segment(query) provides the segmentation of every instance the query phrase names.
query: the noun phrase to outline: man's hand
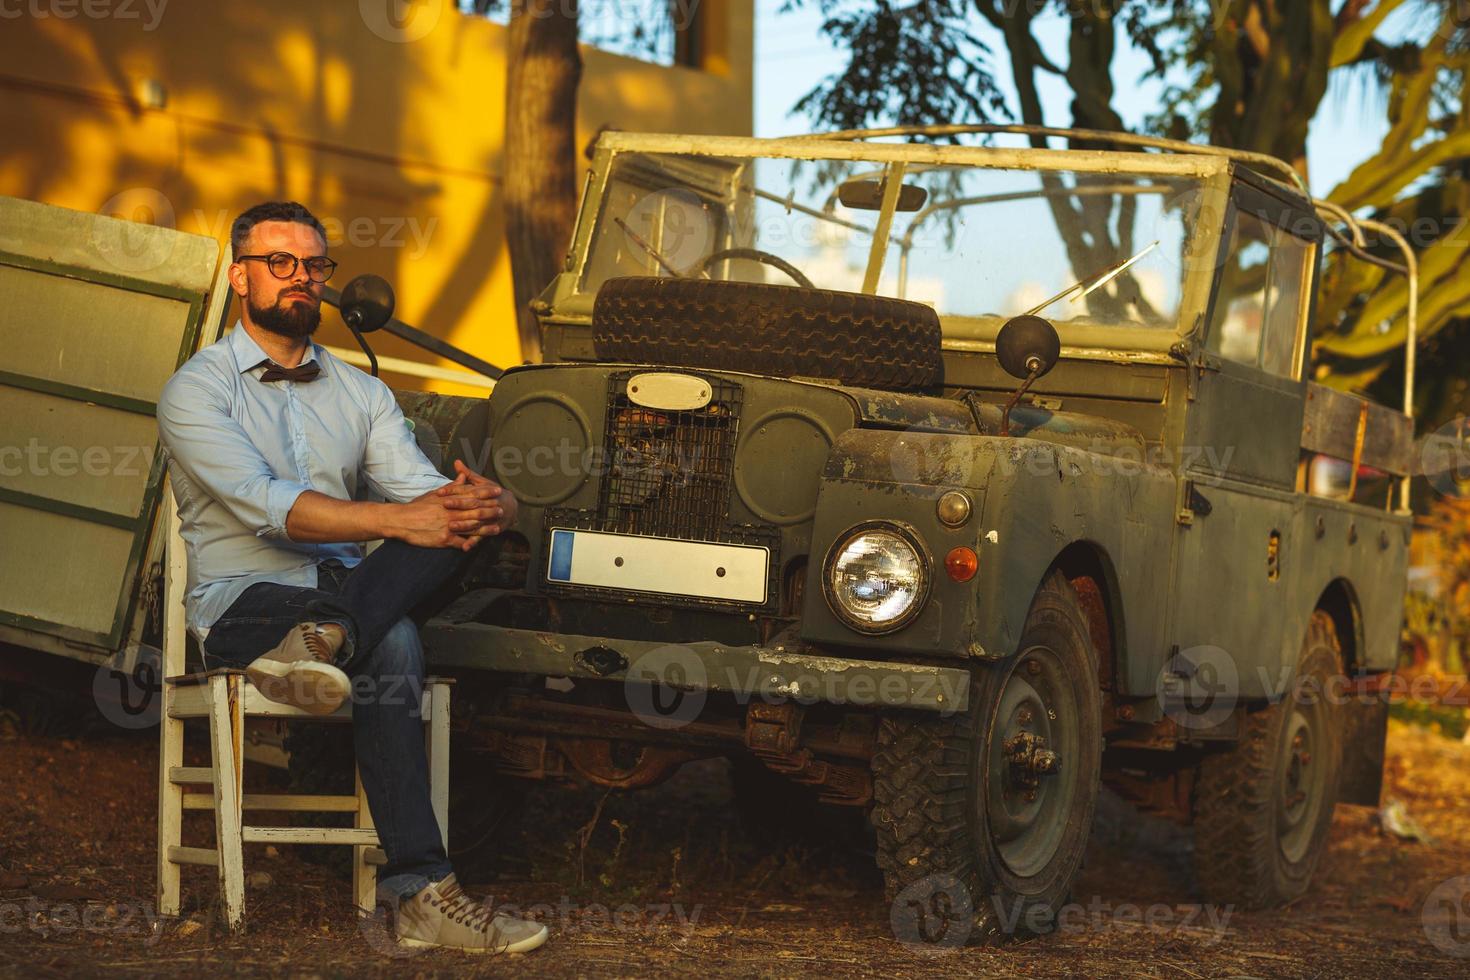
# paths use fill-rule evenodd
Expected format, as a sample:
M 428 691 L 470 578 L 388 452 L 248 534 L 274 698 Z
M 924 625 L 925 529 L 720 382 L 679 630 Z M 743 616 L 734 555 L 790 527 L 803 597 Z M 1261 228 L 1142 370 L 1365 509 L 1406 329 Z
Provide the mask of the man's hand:
M 496 535 L 514 524 L 519 507 L 512 493 L 488 478 L 472 470 L 461 459 L 454 461 L 457 476 L 453 482 L 432 492 L 444 501 L 444 507 L 454 510 L 482 512 L 487 509 L 495 511 L 495 516 L 487 521 L 481 520 L 479 528 L 457 528 L 466 533 L 477 533 L 481 536 Z
M 391 509 L 390 523 L 385 529 L 385 535 L 422 547 L 451 547 L 468 551 L 480 543 L 484 536 L 476 530 L 497 519 L 498 509 L 488 507 L 473 509 L 451 507 L 435 490 L 406 503 L 388 505 Z
M 453 547 L 465 551 L 471 550 L 486 537 L 497 535 L 514 522 L 517 510 L 516 501 L 511 493 L 487 478 L 471 470 L 460 461 L 455 462 L 457 474 L 453 482 L 426 493 L 406 503 L 386 505 L 392 514 L 384 535 L 423 547 Z

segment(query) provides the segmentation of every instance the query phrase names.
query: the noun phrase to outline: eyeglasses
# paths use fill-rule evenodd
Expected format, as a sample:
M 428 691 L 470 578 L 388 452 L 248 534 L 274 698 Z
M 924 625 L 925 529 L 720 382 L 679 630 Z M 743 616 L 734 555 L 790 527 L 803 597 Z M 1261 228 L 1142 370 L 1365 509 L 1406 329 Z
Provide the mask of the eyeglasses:
M 279 251 L 265 255 L 244 255 L 236 257 L 236 261 L 258 260 L 265 261 L 269 270 L 274 277 L 284 280 L 294 276 L 299 264 L 304 266 L 311 281 L 317 283 L 325 283 L 331 278 L 338 263 L 326 256 L 314 256 L 301 259 L 289 252 Z

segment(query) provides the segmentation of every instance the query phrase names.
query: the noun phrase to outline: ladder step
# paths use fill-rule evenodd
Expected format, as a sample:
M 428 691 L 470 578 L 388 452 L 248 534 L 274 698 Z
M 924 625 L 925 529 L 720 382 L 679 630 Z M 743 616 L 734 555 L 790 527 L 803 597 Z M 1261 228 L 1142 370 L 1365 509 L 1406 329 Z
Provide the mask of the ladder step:
M 306 828 L 284 827 L 257 827 L 247 826 L 242 828 L 242 839 L 246 842 L 262 842 L 280 844 L 344 844 L 378 846 L 379 842 L 375 829 L 369 828 Z
M 214 866 L 218 867 L 218 852 L 214 849 L 180 846 L 170 846 L 167 852 L 169 862 L 180 864 L 188 864 Z
M 359 805 L 358 799 L 354 796 L 323 795 L 259 794 L 245 793 L 242 797 L 242 809 L 268 810 L 283 812 L 357 812 Z M 183 795 L 183 806 L 184 810 L 212 810 L 214 806 L 212 794 L 196 793 Z
M 195 767 L 175 766 L 170 768 L 169 773 L 170 781 L 175 784 L 203 784 L 213 786 L 214 778 L 212 769 L 205 767 Z

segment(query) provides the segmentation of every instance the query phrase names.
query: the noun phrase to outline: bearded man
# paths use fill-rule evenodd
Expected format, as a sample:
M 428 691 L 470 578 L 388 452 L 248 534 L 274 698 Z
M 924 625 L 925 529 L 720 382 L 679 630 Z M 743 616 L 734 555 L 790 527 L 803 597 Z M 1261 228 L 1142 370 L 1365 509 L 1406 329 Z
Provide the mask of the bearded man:
M 420 709 L 425 658 L 411 611 L 458 573 L 477 544 L 514 523 L 517 504 L 510 493 L 458 461 L 455 480 L 441 475 L 418 448 L 391 391 L 383 382 L 347 364 L 310 339 L 319 324 L 322 290 L 335 269 L 320 221 L 294 201 L 252 206 L 233 223 L 229 282 L 240 304 L 240 320 L 226 337 L 195 354 L 166 384 L 158 404 L 158 424 L 181 520 L 188 562 L 187 623 L 200 643 L 206 667 L 241 667 L 266 698 L 317 713 L 331 713 L 351 694 L 356 757 L 373 819 L 387 857 L 380 888 L 400 900 L 394 928 L 402 945 L 455 947 L 478 952 L 527 951 L 546 941 L 545 926 L 494 912 L 466 895 L 452 873 L 431 804 Z M 379 539 L 384 543 L 365 556 L 359 543 Z M 388 502 L 357 500 L 366 487 Z

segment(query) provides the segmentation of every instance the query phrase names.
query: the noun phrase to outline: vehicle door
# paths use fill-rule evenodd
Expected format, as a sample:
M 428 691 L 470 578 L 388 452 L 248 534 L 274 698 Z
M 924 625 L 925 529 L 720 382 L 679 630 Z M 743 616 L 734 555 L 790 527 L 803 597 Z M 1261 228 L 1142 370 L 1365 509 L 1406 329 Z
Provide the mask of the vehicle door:
M 1323 227 L 1314 215 L 1273 191 L 1267 183 L 1243 173 L 1233 186 L 1200 361 L 1196 371 L 1197 389 L 1188 409 L 1180 478 L 1170 636 L 1184 663 L 1175 662 L 1187 683 L 1195 665 L 1210 665 L 1194 683 L 1248 697 L 1261 695 L 1276 684 L 1278 669 L 1287 648 L 1294 652 L 1301 638 L 1284 636 L 1291 590 L 1283 571 L 1295 557 L 1301 503 L 1296 490 L 1305 386 L 1301 369 Z

